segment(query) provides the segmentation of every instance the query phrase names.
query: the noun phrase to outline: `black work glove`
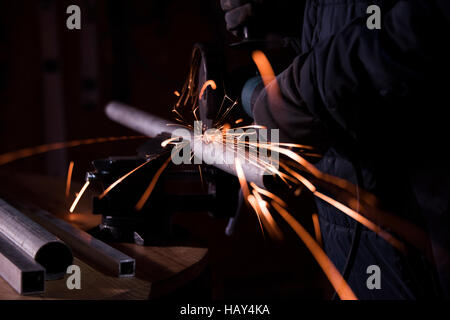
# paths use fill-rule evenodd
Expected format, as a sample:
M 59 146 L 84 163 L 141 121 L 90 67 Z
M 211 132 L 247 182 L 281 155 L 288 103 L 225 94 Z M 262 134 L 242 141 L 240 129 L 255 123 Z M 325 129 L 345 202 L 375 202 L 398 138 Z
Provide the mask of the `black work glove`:
M 225 18 L 227 30 L 231 32 L 236 36 L 243 37 L 243 30 L 244 26 L 248 28 L 250 37 L 261 37 L 271 33 L 277 33 L 286 36 L 299 36 L 301 32 L 301 28 L 303 17 L 303 12 L 305 0 L 221 0 L 221 6 L 225 13 Z
M 236 36 L 242 36 L 242 27 L 247 26 L 255 20 L 255 15 L 257 11 L 260 11 L 262 3 L 265 1 L 263 0 L 221 0 L 221 6 L 225 13 L 225 18 L 227 30 L 231 32 Z

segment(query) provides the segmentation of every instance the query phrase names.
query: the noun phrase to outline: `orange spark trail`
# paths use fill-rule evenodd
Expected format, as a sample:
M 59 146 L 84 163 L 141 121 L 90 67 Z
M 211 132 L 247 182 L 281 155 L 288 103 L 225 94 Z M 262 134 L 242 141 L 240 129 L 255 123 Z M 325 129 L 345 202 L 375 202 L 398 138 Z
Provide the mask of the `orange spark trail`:
M 250 193 L 245 176 L 244 172 L 242 168 L 240 159 L 236 157 L 235 162 L 236 172 L 239 180 L 244 197 L 244 199 L 248 199 L 248 197 L 250 194 Z
M 184 118 L 183 117 L 176 109 L 173 109 L 172 112 L 176 113 L 180 118 Z
M 279 146 L 289 147 L 296 148 L 306 149 L 310 150 L 314 150 L 315 149 L 311 146 L 299 144 L 289 143 L 277 143 L 271 142 L 271 143 L 267 145 L 267 146 L 271 147 L 272 145 Z M 262 145 L 264 145 L 263 143 Z
M 169 157 L 163 165 L 159 168 L 148 187 L 134 208 L 138 211 L 142 210 L 143 207 L 147 201 L 155 187 L 161 175 L 168 165 L 171 159 L 171 157 Z
M 308 180 L 290 168 L 286 165 L 281 162 L 280 161 L 280 166 L 282 167 L 290 174 L 299 181 L 307 188 L 313 193 L 317 192 L 316 191 L 316 187 Z
M 182 137 L 173 137 L 171 138 L 170 138 L 166 140 L 161 143 L 161 145 L 164 149 L 168 144 L 174 143 L 172 142 L 182 139 Z
M 286 207 L 287 205 L 282 199 L 272 193 L 267 190 L 261 188 L 256 185 L 255 183 L 251 182 L 250 184 L 252 188 L 256 190 L 258 193 L 262 194 L 267 197 L 273 200 L 278 203 L 282 206 Z
M 205 186 L 203 178 L 202 169 L 201 165 L 198 165 L 198 168 L 201 182 L 202 188 L 204 188 L 204 184 Z
M 319 178 L 323 176 L 322 172 L 319 170 L 312 164 L 302 157 L 296 153 L 290 150 L 282 148 L 276 146 L 272 146 L 269 150 L 274 151 L 283 154 L 296 162 L 302 166 L 315 176 Z
M 101 200 L 103 198 L 113 189 L 124 180 L 129 176 L 144 166 L 150 162 L 151 161 L 145 161 L 145 162 L 136 168 L 126 174 L 120 178 L 112 184 L 99 196 L 99 200 Z
M 252 57 L 260 73 L 265 86 L 267 87 L 271 81 L 275 79 L 276 77 L 272 67 L 269 61 L 266 56 L 262 51 L 258 50 L 257 50 L 252 53 Z
M 287 211 L 275 202 L 272 202 L 272 205 L 275 209 L 291 227 L 305 244 L 322 269 L 332 285 L 341 299 L 342 300 L 358 300 L 358 299 L 348 284 L 339 272 L 333 263 L 318 244 L 303 227 L 300 223 L 293 218 Z
M 225 111 L 218 121 L 214 121 L 214 127 L 219 127 L 222 122 L 225 121 L 226 118 L 234 108 L 237 104 L 237 101 L 234 101 L 232 105 L 225 110 Z M 219 111 L 216 117 L 220 115 L 220 109 Z
M 260 215 L 262 219 L 262 221 L 266 229 L 272 238 L 278 241 L 279 241 L 283 239 L 283 235 L 281 231 L 270 213 L 268 209 L 268 203 L 262 199 L 262 198 L 259 193 L 255 190 L 253 190 L 252 193 L 256 200 L 257 208 L 259 208 L 258 212 Z
M 316 239 L 318 243 L 322 248 L 323 246 L 323 245 L 321 233 L 319 219 L 317 214 L 315 212 L 313 215 L 312 213 L 312 218 L 314 226 L 315 234 Z
M 252 195 L 249 195 L 247 199 L 245 200 L 248 202 L 255 212 L 261 229 L 264 238 L 265 240 L 265 235 L 264 230 L 261 219 L 260 215 L 262 214 L 258 205 L 257 202 L 256 198 Z
M 217 86 L 215 82 L 216 81 L 210 80 L 209 80 L 204 83 L 199 95 L 199 98 L 202 99 L 204 93 L 207 87 L 209 86 L 214 90 L 218 89 L 217 88 Z
M 227 133 L 227 132 L 230 128 L 231 130 L 231 125 L 227 123 L 225 123 L 221 128 L 220 130 L 224 132 L 226 135 Z
M 317 197 L 328 203 L 333 206 L 339 210 L 365 226 L 369 229 L 376 233 L 383 238 L 389 243 L 396 248 L 402 251 L 406 250 L 405 249 L 404 244 L 375 224 L 354 210 L 346 206 L 340 202 L 329 197 L 317 191 L 316 187 L 308 180 L 304 177 L 296 172 L 281 164 L 285 170 L 286 170 L 301 182 L 306 187 Z
M 365 226 L 369 229 L 376 233 L 397 249 L 401 251 L 405 251 L 405 247 L 403 243 L 375 224 L 352 209 L 337 201 L 319 192 L 315 192 L 314 195 L 319 198 L 330 204 L 352 218 Z
M 224 106 L 226 100 L 230 101 L 228 102 L 233 102 L 233 100 L 225 94 L 225 96 L 223 97 L 221 105 L 215 117 L 214 122 L 215 123 L 217 123 L 217 118 L 221 113 Z
M 59 149 L 69 148 L 99 143 L 111 142 L 129 140 L 147 138 L 144 136 L 125 136 L 123 137 L 118 137 L 96 138 L 91 139 L 79 140 L 67 142 L 61 142 L 43 145 L 35 147 L 27 148 L 7 153 L 0 155 L 0 166 L 22 159 L 52 151 L 61 150 Z
M 261 213 L 260 208 L 257 200 L 254 195 L 250 194 L 249 188 L 239 158 L 236 158 L 235 161 L 236 171 L 243 195 L 245 202 L 251 206 L 254 210 L 258 220 L 264 239 L 265 237 L 264 229 L 263 227 L 261 219 L 262 211 Z
M 280 102 L 280 89 L 273 69 L 269 61 L 265 55 L 262 51 L 257 50 L 253 52 L 252 57 L 258 69 L 264 84 L 266 88 L 266 91 L 268 96 L 268 100 L 271 105 L 275 105 Z
M 328 203 L 336 208 L 342 212 L 365 226 L 369 229 L 376 233 L 383 238 L 389 243 L 396 248 L 402 251 L 406 250 L 405 249 L 404 244 L 375 224 L 354 210 L 346 206 L 338 201 L 331 198 L 317 191 L 316 187 L 308 180 L 304 177 L 298 173 L 291 169 L 281 163 L 281 166 L 292 175 L 296 178 L 317 197 Z
M 73 213 L 81 198 L 88 187 L 90 183 L 90 181 L 86 181 L 86 182 L 78 194 L 69 211 L 71 212 L 69 213 Z
M 66 194 L 65 192 L 66 197 L 68 197 L 70 192 L 72 177 L 73 170 L 74 166 L 74 162 L 72 160 L 69 165 L 67 177 L 66 186 Z

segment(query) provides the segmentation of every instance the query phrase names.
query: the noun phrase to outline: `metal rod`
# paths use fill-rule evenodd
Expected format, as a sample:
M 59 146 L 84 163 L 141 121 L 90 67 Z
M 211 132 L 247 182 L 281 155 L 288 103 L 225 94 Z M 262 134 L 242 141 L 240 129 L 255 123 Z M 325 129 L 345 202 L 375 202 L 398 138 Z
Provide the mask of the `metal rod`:
M 145 112 L 118 102 L 111 102 L 106 107 L 105 112 L 110 119 L 124 126 L 150 137 L 154 137 L 163 132 L 171 133 L 180 128 L 170 121 L 162 119 Z M 223 145 L 215 143 L 202 143 L 202 148 L 195 148 L 193 134 L 191 131 L 191 137 L 182 137 L 191 139 L 191 146 L 195 156 L 230 174 L 237 176 L 235 165 L 229 161 L 229 154 L 224 154 Z M 234 151 L 233 158 L 240 158 L 242 167 L 248 182 L 253 182 L 259 186 L 264 188 L 264 180 L 265 170 L 247 161 L 244 156 Z
M 0 234 L 9 240 L 22 250 L 29 256 L 45 268 L 46 272 L 46 279 L 49 280 L 60 278 L 66 273 L 67 267 L 71 265 L 73 261 L 72 253 L 69 247 L 55 236 L 10 205 L 0 198 Z
M 43 210 L 33 211 L 30 217 L 60 238 L 69 245 L 77 256 L 90 262 L 95 263 L 95 267 L 99 267 L 117 277 L 133 277 L 135 274 L 135 260 L 87 233 Z
M 106 115 L 112 120 L 121 124 L 124 126 L 150 137 L 154 137 L 163 132 L 171 133 L 177 129 L 171 121 L 168 121 L 152 115 L 148 113 L 130 106 L 117 102 L 110 102 L 105 109 Z
M 45 269 L 31 258 L 22 250 L 4 236 L 0 234 L 0 276 L 15 290 L 21 295 L 36 294 L 43 293 L 45 289 Z

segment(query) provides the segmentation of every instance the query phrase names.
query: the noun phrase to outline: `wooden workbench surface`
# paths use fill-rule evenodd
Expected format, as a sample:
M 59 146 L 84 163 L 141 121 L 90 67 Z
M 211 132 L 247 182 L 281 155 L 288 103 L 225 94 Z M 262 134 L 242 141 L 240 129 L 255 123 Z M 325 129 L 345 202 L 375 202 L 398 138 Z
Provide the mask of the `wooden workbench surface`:
M 136 278 L 118 278 L 107 275 L 97 270 L 96 266 L 87 264 L 76 257 L 74 263 L 81 267 L 81 290 L 68 290 L 66 283 L 67 275 L 65 279 L 46 282 L 45 294 L 32 296 L 20 296 L 0 277 L 0 300 L 9 299 L 69 299 L 82 300 L 93 299 L 97 300 L 108 299 L 145 299 L 162 296 L 173 292 L 197 277 L 204 269 L 206 265 L 207 249 L 200 246 L 185 246 L 181 244 L 177 245 L 161 247 L 143 247 L 132 244 L 115 244 L 116 248 L 136 259 Z M 88 230 L 99 224 L 101 217 L 90 214 L 90 195 L 88 194 L 81 200 L 75 214 L 68 214 L 67 209 L 71 199 L 65 199 L 65 181 L 43 176 L 33 175 L 1 174 L 0 196 L 6 200 L 30 202 L 84 230 Z M 74 184 L 72 191 L 79 190 L 81 184 Z

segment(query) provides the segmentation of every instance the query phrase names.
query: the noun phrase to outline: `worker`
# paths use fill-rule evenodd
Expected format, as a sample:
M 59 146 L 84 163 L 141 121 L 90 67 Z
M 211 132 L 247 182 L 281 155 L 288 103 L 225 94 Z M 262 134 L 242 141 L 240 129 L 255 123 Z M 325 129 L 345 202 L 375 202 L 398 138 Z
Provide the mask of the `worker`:
M 280 129 L 280 141 L 310 144 L 320 150 L 324 155 L 315 165 L 323 172 L 345 179 L 376 196 L 382 209 L 422 229 L 429 237 L 429 248 L 408 247 L 407 252 L 401 252 L 376 234 L 325 202 L 316 200 L 325 251 L 360 299 L 416 299 L 440 297 L 450 298 L 449 219 L 450 174 L 446 157 L 442 154 L 449 128 L 446 111 L 450 106 L 449 97 L 450 51 L 445 43 L 450 27 L 450 2 L 446 0 L 305 0 L 305 10 L 297 15 L 303 18 L 300 55 L 271 83 L 249 96 L 250 109 L 256 123 L 274 129 Z M 235 34 L 251 21 L 253 27 L 265 23 L 267 16 L 258 20 L 258 14 L 269 0 L 220 0 L 228 30 Z M 376 286 L 370 285 L 371 270 L 379 270 L 380 284 Z M 268 99 L 269 88 L 279 85 L 279 96 L 275 99 Z M 373 13 L 377 13 L 381 25 L 373 27 L 369 24 Z M 280 21 L 280 17 L 274 17 L 272 22 Z M 394 233 L 398 238 L 407 242 L 402 236 Z

